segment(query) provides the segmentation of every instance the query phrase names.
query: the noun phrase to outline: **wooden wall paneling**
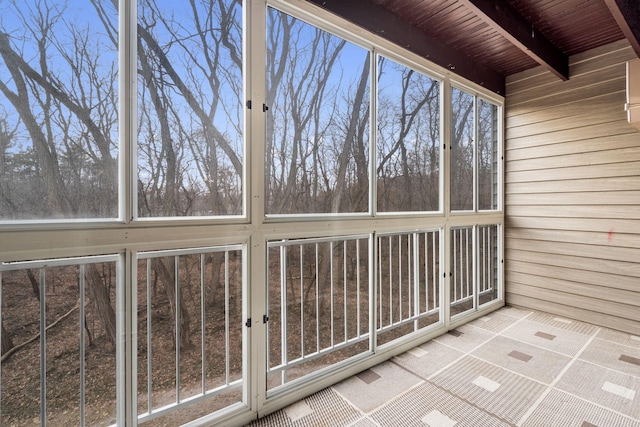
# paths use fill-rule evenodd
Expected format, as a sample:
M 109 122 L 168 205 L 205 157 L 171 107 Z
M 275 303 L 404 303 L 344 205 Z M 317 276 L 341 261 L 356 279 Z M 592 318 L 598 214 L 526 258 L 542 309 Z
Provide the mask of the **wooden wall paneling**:
M 550 79 L 548 73 L 539 68 L 507 78 L 505 149 L 505 276 L 507 303 L 544 311 L 633 333 L 640 333 L 640 133 L 627 124 L 623 106 L 625 101 L 625 61 L 632 57 L 632 49 L 623 41 L 571 57 L 571 79 L 566 82 Z
M 531 160 L 533 159 L 584 153 L 608 151 L 613 149 L 638 148 L 638 133 L 630 129 L 629 133 L 612 136 L 595 137 L 583 140 L 566 141 L 560 144 L 556 143 L 543 146 L 535 145 L 530 147 L 514 148 L 507 150 L 505 154 L 507 162 L 511 162 L 519 160 Z
M 572 230 L 604 233 L 608 235 L 609 232 L 618 233 L 625 233 L 629 234 L 640 235 L 640 218 L 632 220 L 624 219 L 600 218 L 551 218 L 527 216 L 522 217 L 510 215 L 507 221 L 507 230 L 513 230 L 519 228 L 533 228 L 551 230 Z
M 639 336 L 640 336 L 640 322 L 623 317 L 607 315 L 601 313 L 590 308 L 584 309 L 573 306 L 564 305 L 553 301 L 531 298 L 507 291 L 506 298 L 513 305 L 551 313 L 563 317 L 587 321 L 587 322 L 622 331 Z
M 510 249 L 509 270 L 511 270 L 512 262 L 521 262 L 537 264 L 552 268 L 557 267 L 563 267 L 568 269 L 584 271 L 590 274 L 614 275 L 619 281 L 614 281 L 608 280 L 601 285 L 611 287 L 618 287 L 629 290 L 637 290 L 638 279 L 640 279 L 640 265 L 637 263 L 633 263 L 621 261 L 589 258 L 576 256 L 554 254 L 550 255 L 545 253 L 514 249 Z
M 527 260 L 523 261 L 510 260 L 509 274 L 512 281 L 517 282 L 516 274 L 520 274 L 520 277 L 537 276 L 545 279 L 547 283 L 539 285 L 544 288 L 550 286 L 556 289 L 562 289 L 570 293 L 582 295 L 587 291 L 594 297 L 605 300 L 629 303 L 636 297 L 637 283 L 640 278 L 601 272 L 552 266 L 548 264 L 540 264 L 531 262 Z M 571 277 L 572 281 L 564 281 L 568 283 L 561 286 L 562 277 Z
M 507 170 L 505 179 L 505 183 L 514 182 L 562 181 L 563 180 L 584 179 L 614 177 L 637 177 L 640 170 L 640 162 L 631 162 L 625 163 L 624 159 L 620 159 L 620 163 L 605 164 L 597 167 L 586 165 L 573 166 L 560 169 L 553 169 L 547 170 L 542 173 L 539 171 L 522 171 L 508 172 L 509 165 L 506 166 Z

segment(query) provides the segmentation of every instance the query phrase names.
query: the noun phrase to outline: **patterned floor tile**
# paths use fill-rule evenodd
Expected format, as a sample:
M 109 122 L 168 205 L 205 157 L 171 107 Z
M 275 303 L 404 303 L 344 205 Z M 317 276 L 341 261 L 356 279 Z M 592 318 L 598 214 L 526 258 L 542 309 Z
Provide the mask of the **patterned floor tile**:
M 510 306 L 505 306 L 499 310 L 499 313 L 520 319 L 525 318 L 532 314 L 533 312 L 534 311 L 518 307 Z
M 410 351 L 404 353 L 394 358 L 394 362 L 424 379 L 428 378 L 457 359 L 465 354 L 435 341 L 431 341 L 416 348 L 425 353 Z
M 539 312 L 534 312 L 526 319 L 528 320 L 548 325 L 591 336 L 597 333 L 600 328 L 596 326 L 586 323 L 551 314 Z
M 264 427 L 289 426 L 293 427 L 310 426 L 329 426 L 334 427 L 347 426 L 352 424 L 364 416 L 344 400 L 334 390 L 327 388 L 287 407 L 273 413 L 250 424 L 251 427 Z
M 506 307 L 416 347 L 387 361 L 250 424 L 254 426 L 321 426 L 354 427 L 407 426 L 454 427 L 464 426 L 591 427 L 597 426 L 640 427 L 640 337 L 606 329 L 549 314 Z
M 407 394 L 372 413 L 371 418 L 382 426 L 415 427 L 437 427 L 454 426 L 459 427 L 470 426 L 474 427 L 507 426 L 508 423 L 486 412 L 432 384 L 426 383 L 417 387 Z
M 511 423 L 516 423 L 527 411 L 532 403 L 536 401 L 546 389 L 545 385 L 533 381 L 471 356 L 467 356 L 431 379 L 432 382 L 468 402 Z
M 439 337 L 435 338 L 435 341 L 463 352 L 468 352 L 495 336 L 495 334 L 469 325 L 463 325 Z
M 521 319 L 514 318 L 514 317 L 502 314 L 499 312 L 493 312 L 488 315 L 484 316 L 473 321 L 469 323 L 470 325 L 496 333 L 504 331 L 507 328 L 518 322 Z
M 511 371 L 518 373 L 524 376 L 550 385 L 572 358 L 557 353 L 514 340 L 510 338 L 500 336 L 493 339 L 472 353 L 473 355 Z
M 587 335 L 581 334 L 560 328 L 527 320 L 523 320 L 516 325 L 504 332 L 503 335 L 508 337 L 570 356 L 574 356 L 587 342 L 591 338 Z
M 554 426 L 573 427 L 602 426 L 633 427 L 640 427 L 640 421 L 624 416 L 568 394 L 557 390 L 552 390 L 533 413 L 522 425 L 526 427 Z
M 583 361 L 577 360 L 563 376 L 557 384 L 557 388 L 597 404 L 622 413 L 636 419 L 640 419 L 640 379 L 596 365 Z
M 628 374 L 640 378 L 640 348 L 634 348 L 598 339 L 595 339 L 580 356 L 580 359 Z
M 609 329 L 603 328 L 597 333 L 597 338 L 635 348 L 640 350 L 640 336 L 626 333 Z
M 385 362 L 367 371 L 365 375 L 361 374 L 350 378 L 333 386 L 336 391 L 353 405 L 365 413 L 368 413 L 413 387 L 423 381 L 423 380 L 397 365 L 391 362 Z

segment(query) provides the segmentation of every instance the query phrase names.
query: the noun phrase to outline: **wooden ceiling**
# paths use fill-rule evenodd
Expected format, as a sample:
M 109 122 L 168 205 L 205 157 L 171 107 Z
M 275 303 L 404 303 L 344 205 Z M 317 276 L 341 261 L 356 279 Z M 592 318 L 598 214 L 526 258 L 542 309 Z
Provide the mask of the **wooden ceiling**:
M 561 79 L 569 79 L 568 62 L 569 56 L 622 39 L 626 37 L 640 58 L 640 0 L 308 0 L 345 18 L 499 94 L 504 94 L 504 81 L 506 76 L 541 65 L 546 67 Z

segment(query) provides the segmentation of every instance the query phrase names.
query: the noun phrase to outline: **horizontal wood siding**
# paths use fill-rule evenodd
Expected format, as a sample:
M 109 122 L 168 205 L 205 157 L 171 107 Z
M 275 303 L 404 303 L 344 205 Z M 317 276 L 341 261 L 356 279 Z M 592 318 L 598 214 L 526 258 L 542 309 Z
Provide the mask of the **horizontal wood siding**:
M 507 303 L 527 307 L 640 335 L 640 133 L 627 123 L 624 108 L 626 100 L 625 62 L 635 57 L 633 51 L 625 40 L 573 56 L 570 60 L 570 80 L 562 81 L 540 67 L 511 76 L 507 79 L 505 149 L 505 275 Z

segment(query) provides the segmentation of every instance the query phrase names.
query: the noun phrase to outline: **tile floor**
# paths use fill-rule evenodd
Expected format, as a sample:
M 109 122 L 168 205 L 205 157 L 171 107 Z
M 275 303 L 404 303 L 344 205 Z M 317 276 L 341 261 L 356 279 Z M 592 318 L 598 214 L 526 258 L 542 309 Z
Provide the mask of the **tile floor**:
M 250 426 L 420 426 L 441 427 L 462 426 L 557 426 L 566 427 L 619 426 L 640 427 L 640 337 L 550 315 L 511 307 L 505 307 L 424 344 L 255 422 Z

